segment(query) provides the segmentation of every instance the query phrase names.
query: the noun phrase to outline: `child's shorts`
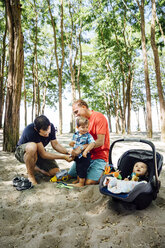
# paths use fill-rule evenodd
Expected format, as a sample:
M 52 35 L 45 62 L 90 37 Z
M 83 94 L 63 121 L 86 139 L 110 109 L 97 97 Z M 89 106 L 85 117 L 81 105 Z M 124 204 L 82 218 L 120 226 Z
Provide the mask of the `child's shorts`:
M 83 156 L 80 158 L 77 157 L 75 158 L 76 166 L 77 175 L 81 178 L 86 178 L 87 176 L 87 171 L 90 165 L 91 156 L 89 152 L 87 155 L 87 158 L 83 157 Z

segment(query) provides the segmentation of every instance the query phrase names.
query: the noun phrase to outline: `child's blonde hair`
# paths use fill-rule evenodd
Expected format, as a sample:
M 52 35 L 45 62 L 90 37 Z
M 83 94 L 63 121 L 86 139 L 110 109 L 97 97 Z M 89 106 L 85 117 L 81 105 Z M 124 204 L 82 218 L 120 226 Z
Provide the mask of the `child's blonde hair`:
M 89 122 L 87 118 L 83 117 L 79 117 L 76 119 L 76 123 L 77 127 L 84 126 L 88 125 Z

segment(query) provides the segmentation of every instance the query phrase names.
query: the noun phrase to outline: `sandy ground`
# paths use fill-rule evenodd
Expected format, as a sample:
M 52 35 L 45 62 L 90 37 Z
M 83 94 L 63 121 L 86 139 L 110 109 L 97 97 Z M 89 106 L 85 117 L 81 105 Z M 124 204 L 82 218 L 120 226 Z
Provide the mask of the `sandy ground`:
M 2 142 L 0 142 L 1 149 L 0 154 L 0 248 L 16 247 L 31 248 L 71 248 L 75 247 L 88 248 L 115 248 L 120 247 L 165 248 L 165 165 L 160 175 L 161 187 L 157 199 L 151 203 L 149 207 L 144 210 L 136 210 L 133 206 L 115 202 L 111 198 L 100 193 L 98 185 L 72 189 L 62 188 L 57 188 L 55 183 L 51 183 L 48 178 L 38 175 L 37 179 L 40 183 L 32 189 L 19 192 L 12 185 L 12 180 L 15 176 L 20 175 L 26 176 L 26 172 L 25 165 L 18 162 L 11 153 L 2 152 Z M 120 142 L 119 146 L 115 146 L 113 156 L 114 161 L 117 161 L 119 156 L 123 154 L 125 150 L 133 149 L 134 143 L 125 144 Z M 157 151 L 161 153 L 164 157 L 165 164 L 165 145 L 159 141 L 159 134 L 155 134 L 152 140 L 155 145 Z M 57 137 L 60 144 L 67 146 L 72 134 L 65 134 Z M 61 169 L 68 168 L 72 165 L 63 161 L 58 161 Z M 111 134 L 111 142 L 122 137 L 118 135 Z M 133 136 L 146 138 L 145 133 L 133 134 Z M 142 143 L 136 143 L 135 148 L 143 147 Z M 2 134 L 0 140 L 2 140 Z

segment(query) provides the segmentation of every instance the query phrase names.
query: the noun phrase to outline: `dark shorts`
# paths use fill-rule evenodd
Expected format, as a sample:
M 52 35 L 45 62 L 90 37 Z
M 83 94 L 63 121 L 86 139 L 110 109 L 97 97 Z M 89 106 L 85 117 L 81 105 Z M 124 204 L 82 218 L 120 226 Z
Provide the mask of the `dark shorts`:
M 76 166 L 77 175 L 81 178 L 86 178 L 87 176 L 87 171 L 90 165 L 91 156 L 89 152 L 87 155 L 87 158 L 82 157 L 80 158 L 77 157 L 75 158 Z
M 36 163 L 37 167 L 39 167 L 41 169 L 47 171 L 45 172 L 49 172 L 52 169 L 56 168 L 60 168 L 59 167 L 55 160 L 50 160 L 41 158 L 38 154 L 38 159 Z M 22 163 L 25 163 L 24 158 L 25 150 L 27 143 L 26 143 L 24 144 L 23 144 L 17 147 L 15 152 L 15 156 L 18 161 Z

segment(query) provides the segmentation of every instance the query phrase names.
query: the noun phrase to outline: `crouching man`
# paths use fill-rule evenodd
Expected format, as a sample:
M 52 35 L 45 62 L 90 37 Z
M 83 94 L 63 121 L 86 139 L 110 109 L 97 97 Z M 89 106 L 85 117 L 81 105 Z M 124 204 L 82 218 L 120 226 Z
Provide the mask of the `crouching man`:
M 20 139 L 18 142 L 15 153 L 15 157 L 22 163 L 25 163 L 27 168 L 28 178 L 33 184 L 37 184 L 34 173 L 37 171 L 45 175 L 49 176 L 53 176 L 60 171 L 58 165 L 54 159 L 63 159 L 69 162 L 73 159 L 68 155 L 68 151 L 63 146 L 59 144 L 56 138 L 56 132 L 53 124 L 49 120 L 46 116 L 42 115 L 35 118 L 34 123 L 29 124 L 24 130 Z M 45 151 L 45 146 L 49 144 L 50 142 L 53 149 L 62 154 L 56 154 Z

